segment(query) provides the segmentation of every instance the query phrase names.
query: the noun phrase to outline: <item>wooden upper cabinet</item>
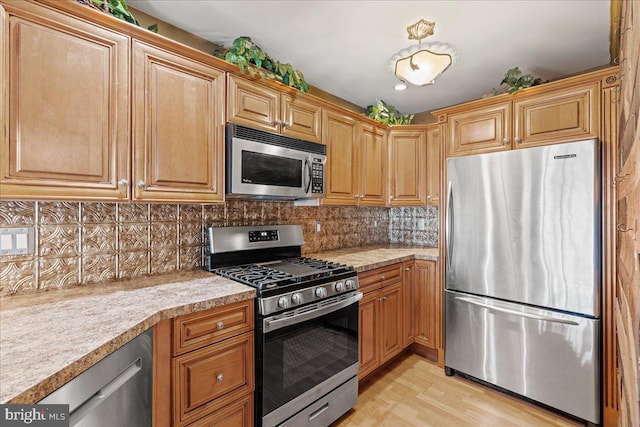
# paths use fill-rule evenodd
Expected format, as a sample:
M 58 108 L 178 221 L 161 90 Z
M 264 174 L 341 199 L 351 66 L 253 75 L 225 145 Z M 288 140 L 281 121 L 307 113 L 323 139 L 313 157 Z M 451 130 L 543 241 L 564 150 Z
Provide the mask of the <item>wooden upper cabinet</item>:
M 129 37 L 26 1 L 3 2 L 0 8 L 1 57 L 0 78 L 1 91 L 0 112 L 2 119 L 0 165 L 0 194 L 3 199 L 20 198 L 71 200 L 77 199 L 126 200 L 129 195 L 128 177 L 129 123 Z
M 321 203 L 332 205 L 356 205 L 356 199 L 355 195 L 357 181 L 356 160 L 356 120 L 347 115 L 325 109 L 323 115 L 323 141 L 327 147 L 327 156 L 325 181 L 326 191 Z
M 449 134 L 448 157 L 459 156 L 507 150 L 511 149 L 511 101 L 497 102 L 481 107 L 450 114 L 448 120 Z
M 581 85 L 527 96 L 520 98 L 516 97 L 514 101 L 515 118 L 514 123 L 514 148 L 522 148 L 559 142 L 566 142 L 598 137 L 600 116 L 599 101 L 599 82 L 592 82 Z
M 390 155 L 389 167 L 390 171 L 390 206 L 398 206 L 426 205 L 426 199 L 425 171 L 426 157 L 425 131 L 420 129 L 418 130 L 408 127 L 392 128 L 389 133 Z
M 358 184 L 356 193 L 357 203 L 362 206 L 385 206 L 387 201 L 387 175 L 388 151 L 387 136 L 385 131 L 375 126 L 363 123 L 358 123 L 358 129 L 357 160 Z
M 133 199 L 144 201 L 167 201 L 206 202 L 222 201 L 224 196 L 223 174 L 225 73 L 204 63 L 135 40 L 133 45 L 134 59 L 133 83 L 134 87 L 134 115 L 133 128 L 134 142 Z
M 277 133 L 313 142 L 321 142 L 322 132 L 322 108 L 309 97 L 281 92 L 274 88 L 237 76 L 229 75 L 228 90 L 227 111 L 228 121 L 263 130 Z
M 604 69 L 522 90 L 512 95 L 504 94 L 443 109 L 432 112 L 441 124 L 447 123 L 448 131 L 447 157 L 458 156 L 568 142 L 592 138 L 599 138 L 601 134 L 600 126 L 601 114 L 600 102 L 602 89 L 606 78 L 611 74 L 611 69 Z
M 255 128 L 267 131 L 279 133 L 281 120 L 280 113 L 280 92 L 275 89 L 248 80 L 237 76 L 229 75 L 228 84 L 227 115 L 228 121 Z
M 320 105 L 315 103 L 308 98 L 301 95 L 297 96 L 289 94 L 282 94 L 282 117 L 281 130 L 282 134 L 293 137 L 313 142 L 321 142 L 322 134 L 322 130 L 321 126 L 322 120 L 322 109 Z
M 427 154 L 426 161 L 426 192 L 427 204 L 438 206 L 439 204 L 440 185 L 441 165 L 441 136 L 443 132 L 444 125 L 434 125 L 426 129 L 426 150 Z

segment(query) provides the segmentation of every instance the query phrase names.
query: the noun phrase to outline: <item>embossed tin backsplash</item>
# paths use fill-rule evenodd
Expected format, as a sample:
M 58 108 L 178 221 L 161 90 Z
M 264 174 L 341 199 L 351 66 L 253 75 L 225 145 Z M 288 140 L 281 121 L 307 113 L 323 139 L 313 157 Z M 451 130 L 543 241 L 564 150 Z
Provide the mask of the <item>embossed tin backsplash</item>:
M 42 202 L 0 201 L 0 227 L 33 226 L 36 233 L 35 254 L 0 257 L 0 293 L 4 294 L 30 290 L 42 290 L 201 267 L 204 253 L 204 231 L 207 226 L 259 225 L 264 224 L 302 224 L 305 237 L 304 254 L 349 247 L 390 243 L 404 243 L 437 246 L 437 209 L 429 208 L 327 207 L 295 207 L 292 202 L 266 201 L 231 201 L 218 205 L 203 205 L 76 202 Z M 320 222 L 321 232 L 315 233 L 315 223 Z M 427 226 L 428 230 L 417 230 L 417 226 Z

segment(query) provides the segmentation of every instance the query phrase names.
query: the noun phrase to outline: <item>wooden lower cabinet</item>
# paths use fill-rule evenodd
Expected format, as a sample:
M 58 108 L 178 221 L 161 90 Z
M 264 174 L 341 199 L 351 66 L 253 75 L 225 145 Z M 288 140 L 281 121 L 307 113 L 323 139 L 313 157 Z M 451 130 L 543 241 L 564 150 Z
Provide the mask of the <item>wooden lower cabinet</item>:
M 359 378 L 363 379 L 383 364 L 397 355 L 404 349 L 415 343 L 433 350 L 438 348 L 438 328 L 440 324 L 438 317 L 439 288 L 437 277 L 437 265 L 436 261 L 420 260 L 412 260 L 361 273 L 359 277 L 360 289 L 364 295 L 359 304 L 359 351 L 360 363 Z
M 372 372 L 379 366 L 399 354 L 403 349 L 403 299 L 402 264 L 396 264 L 391 266 L 369 271 L 360 278 L 360 286 L 364 295 L 359 304 L 359 329 L 360 339 L 359 346 L 360 362 L 359 379 L 363 378 Z
M 254 386 L 253 357 L 254 352 L 253 341 L 253 333 L 250 332 L 188 353 L 174 358 L 172 366 L 174 419 L 175 425 L 183 425 L 215 410 L 219 409 L 252 391 Z
M 178 317 L 157 324 L 154 338 L 154 427 L 209 426 L 248 427 L 253 425 L 253 394 L 255 382 L 254 357 L 254 335 L 253 300 L 248 300 Z
M 412 289 L 414 293 L 412 296 L 417 305 L 416 316 L 414 320 L 415 342 L 430 348 L 437 348 L 437 320 L 438 316 L 437 311 L 439 294 L 437 283 L 437 274 L 436 263 L 432 261 L 415 260 L 414 285 Z

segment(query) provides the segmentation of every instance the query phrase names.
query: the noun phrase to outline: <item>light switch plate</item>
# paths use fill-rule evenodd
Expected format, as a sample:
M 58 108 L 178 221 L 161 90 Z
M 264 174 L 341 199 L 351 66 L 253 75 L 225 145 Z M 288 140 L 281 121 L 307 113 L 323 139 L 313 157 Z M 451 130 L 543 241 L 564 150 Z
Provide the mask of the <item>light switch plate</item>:
M 34 227 L 0 227 L 0 256 L 33 254 L 35 251 L 35 232 Z

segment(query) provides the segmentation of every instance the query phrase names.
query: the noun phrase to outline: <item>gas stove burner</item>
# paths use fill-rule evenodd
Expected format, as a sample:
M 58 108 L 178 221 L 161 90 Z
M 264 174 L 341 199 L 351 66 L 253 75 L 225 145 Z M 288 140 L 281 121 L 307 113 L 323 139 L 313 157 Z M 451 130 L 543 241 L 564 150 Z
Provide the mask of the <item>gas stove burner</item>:
M 345 265 L 328 261 L 315 259 L 311 258 L 302 257 L 289 260 L 290 263 L 304 265 L 321 270 L 332 270 L 345 267 Z
M 294 278 L 292 274 L 263 266 L 252 264 L 229 267 L 213 270 L 217 273 L 225 277 L 239 281 L 246 284 L 257 285 L 266 285 L 266 284 Z

